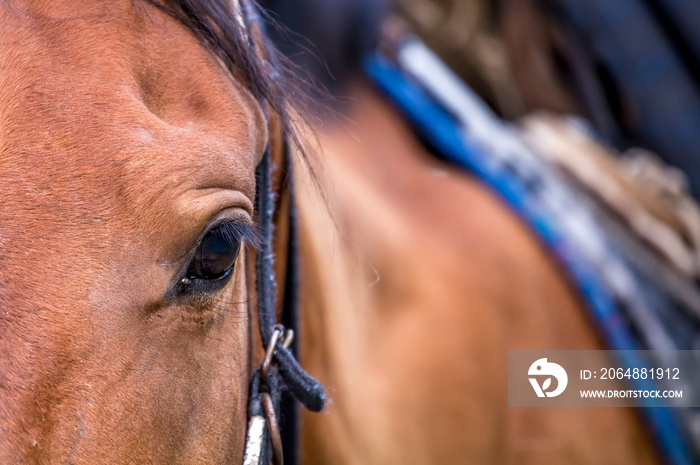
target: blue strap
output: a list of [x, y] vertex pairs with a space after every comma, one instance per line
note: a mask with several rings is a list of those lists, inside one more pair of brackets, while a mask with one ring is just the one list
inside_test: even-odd
[[[464, 131], [446, 111], [429, 97], [418, 84], [408, 78], [394, 65], [379, 54], [365, 56], [364, 68], [376, 85], [396, 104], [417, 130], [435, 149], [438, 154], [457, 165], [467, 169], [498, 193], [522, 220], [529, 225], [565, 268], [588, 305], [611, 349], [629, 351], [620, 354], [623, 367], [644, 367], [644, 362], [633, 350], [639, 348], [628, 328], [622, 315], [592, 266], [577, 254], [577, 249], [563, 233], [557, 219], [545, 215], [521, 179], [491, 162], [488, 151], [471, 141]], [[670, 463], [677, 465], [693, 465], [686, 443], [670, 408], [650, 407], [644, 409], [651, 428]], [[654, 389], [653, 380], [632, 380], [636, 389]]]

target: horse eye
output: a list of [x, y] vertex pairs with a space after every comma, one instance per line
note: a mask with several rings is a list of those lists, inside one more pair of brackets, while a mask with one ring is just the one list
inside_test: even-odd
[[196, 252], [187, 273], [188, 278], [216, 280], [229, 274], [234, 265], [239, 253], [241, 247], [241, 243], [240, 239], [226, 233], [225, 227], [218, 227], [207, 233]]

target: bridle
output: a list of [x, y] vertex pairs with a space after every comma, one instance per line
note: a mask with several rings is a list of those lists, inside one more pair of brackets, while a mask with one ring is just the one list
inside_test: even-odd
[[[249, 387], [248, 420], [244, 458], [244, 465], [267, 465], [271, 461], [276, 465], [296, 463], [297, 431], [296, 400], [312, 412], [319, 412], [324, 408], [325, 396], [323, 386], [302, 369], [295, 357], [293, 343], [297, 317], [299, 272], [298, 265], [296, 219], [291, 171], [292, 167], [290, 149], [276, 114], [268, 115], [270, 139], [268, 146], [256, 170], [256, 195], [257, 221], [261, 237], [255, 265], [258, 325], [265, 355], [262, 363], [253, 374]], [[289, 228], [287, 235], [288, 242], [286, 271], [282, 307], [282, 322], [278, 324], [276, 316], [276, 286], [273, 245], [274, 230], [275, 198], [271, 183], [273, 169], [281, 170], [280, 179], [289, 196], [287, 216]], [[250, 24], [260, 35], [262, 28], [261, 21], [250, 3], [245, 2], [245, 13]], [[273, 167], [272, 155], [282, 163]]]
[[[282, 465], [285, 457], [288, 465], [296, 462], [296, 400], [313, 412], [322, 411], [325, 401], [325, 393], [322, 385], [303, 370], [295, 358], [292, 347], [297, 309], [298, 267], [296, 245], [296, 221], [294, 199], [290, 198], [288, 213], [288, 249], [282, 308], [282, 319], [284, 326], [276, 321], [276, 282], [273, 264], [274, 254], [272, 249], [275, 206], [275, 197], [270, 186], [271, 172], [271, 153], [276, 149], [270, 145], [257, 168], [257, 198], [258, 222], [262, 237], [256, 260], [255, 270], [258, 301], [257, 313], [259, 330], [265, 354], [262, 364], [254, 373], [250, 384], [248, 408], [248, 426], [244, 465], [267, 465], [272, 458], [274, 465]], [[291, 169], [289, 151], [285, 142], [279, 139], [287, 170]], [[291, 198], [293, 191], [290, 173], [287, 171], [285, 185]], [[285, 433], [287, 446], [283, 449], [281, 431]], [[283, 404], [282, 393], [290, 395]], [[281, 404], [288, 408], [282, 413]], [[285, 421], [281, 428], [279, 419]]]

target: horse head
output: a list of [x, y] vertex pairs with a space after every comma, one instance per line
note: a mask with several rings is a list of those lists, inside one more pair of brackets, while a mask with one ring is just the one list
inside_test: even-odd
[[260, 40], [253, 40], [246, 12], [233, 12], [228, 2], [66, 1], [50, 2], [16, 0], [0, 6], [0, 183], [3, 187], [0, 235], [0, 463], [234, 463], [242, 461], [249, 379], [252, 369], [249, 303], [255, 296], [247, 270], [259, 232], [255, 222], [256, 170], [268, 143], [268, 126], [264, 108], [283, 122], [281, 94], [264, 70]]

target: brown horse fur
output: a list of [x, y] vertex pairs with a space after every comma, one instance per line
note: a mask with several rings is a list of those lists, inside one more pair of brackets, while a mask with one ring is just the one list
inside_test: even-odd
[[172, 291], [206, 225], [222, 218], [252, 221], [255, 190], [254, 169], [268, 139], [261, 107], [185, 26], [151, 5], [128, 1], [15, 1], [0, 3], [0, 183], [2, 190], [0, 222], [0, 464], [241, 463], [243, 448], [248, 377], [249, 329], [244, 257], [239, 258], [233, 279], [220, 293], [199, 297], [176, 296]]
[[348, 124], [326, 125], [319, 135], [326, 163], [323, 179], [334, 218], [330, 219], [313, 187], [300, 192], [303, 266], [302, 363], [325, 384], [331, 401], [326, 416], [305, 415], [303, 425], [303, 463], [308, 464], [655, 464], [657, 456], [636, 412], [624, 409], [576, 408], [509, 408], [507, 398], [507, 352], [514, 349], [601, 349], [601, 344], [581, 302], [554, 262], [528, 229], [480, 181], [430, 156], [392, 107], [365, 83], [359, 82], [349, 94]]

